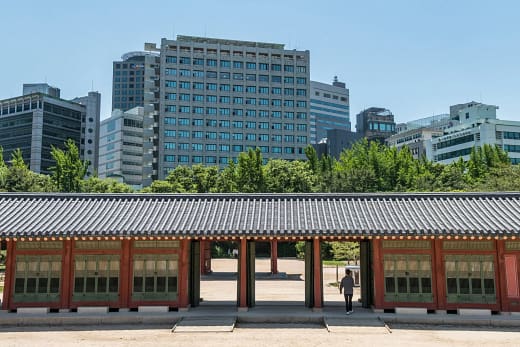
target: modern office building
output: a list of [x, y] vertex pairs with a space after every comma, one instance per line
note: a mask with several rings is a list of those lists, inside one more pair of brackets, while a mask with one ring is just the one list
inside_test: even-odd
[[427, 150], [426, 147], [429, 142], [427, 141], [434, 138], [439, 137], [443, 135], [443, 130], [439, 130], [434, 128], [421, 127], [419, 128], [412, 128], [408, 130], [395, 134], [386, 139], [386, 144], [391, 147], [396, 147], [400, 149], [405, 146], [409, 148], [414, 158], [418, 159], [426, 155]]
[[124, 111], [131, 109], [138, 106], [144, 106], [146, 99], [145, 94], [146, 92], [145, 81], [153, 76], [159, 77], [159, 71], [154, 69], [145, 69], [146, 65], [158, 63], [158, 53], [154, 52], [143, 52], [138, 51], [126, 53], [122, 56], [120, 61], [113, 61], [113, 77], [112, 100], [112, 109], [120, 109]]
[[385, 139], [394, 134], [396, 125], [394, 120], [394, 116], [390, 110], [383, 108], [375, 107], [371, 107], [364, 110], [357, 114], [356, 119], [356, 131], [366, 138], [370, 141], [377, 141], [384, 144]]
[[125, 112], [116, 109], [112, 113], [111, 117], [102, 121], [101, 125], [99, 145], [99, 162], [98, 173], [100, 178], [112, 178], [132, 186], [136, 189], [142, 188], [143, 184], [143, 163], [146, 156], [143, 150], [143, 131], [144, 107], [137, 107]]
[[87, 176], [93, 175], [98, 166], [99, 132], [100, 112], [101, 102], [101, 94], [98, 92], [90, 91], [87, 96], [82, 97], [78, 97], [70, 101], [84, 106], [84, 113], [81, 120], [81, 125], [80, 154], [83, 159], [89, 161], [89, 166], [87, 172]]
[[[63, 148], [67, 139], [73, 139], [80, 150], [80, 158], [90, 162], [87, 174], [93, 174], [96, 162], [97, 164], [96, 125], [99, 121], [99, 114], [100, 94], [96, 92], [90, 92], [88, 96], [70, 101], [51, 96], [41, 91], [49, 90], [54, 95], [59, 95], [59, 89], [45, 84], [34, 84], [29, 88], [24, 85], [24, 95], [0, 101], [0, 145], [4, 150], [4, 159], [8, 161], [12, 152], [18, 148], [22, 150], [23, 157], [31, 170], [38, 173], [50, 173], [49, 168], [55, 164], [51, 154], [52, 146]], [[34, 89], [38, 92], [31, 93]]]
[[[145, 50], [160, 54], [160, 88], [150, 92], [149, 110], [145, 110], [145, 117], [154, 119], [154, 159], [152, 177], [162, 179], [176, 166], [198, 164], [226, 166], [229, 160], [237, 160], [239, 153], [258, 147], [262, 152], [264, 158], [281, 158], [291, 160], [305, 158], [304, 149], [310, 142], [309, 111], [310, 78], [309, 67], [309, 51], [286, 50], [282, 44], [230, 40], [185, 36], [177, 36], [176, 40], [162, 40], [160, 49], [151, 44], [145, 44]], [[150, 83], [156, 85], [158, 77], [154, 76]], [[154, 117], [150, 116], [150, 112], [155, 112]]]
[[509, 121], [489, 118], [485, 118], [471, 122], [467, 122], [452, 128], [442, 136], [435, 138], [431, 140], [431, 146], [427, 146], [427, 158], [436, 162], [447, 164], [451, 163], [462, 157], [465, 161], [469, 160], [469, 156], [473, 147], [480, 147], [486, 144], [493, 145], [497, 145], [508, 153], [512, 163], [516, 164], [520, 163], [520, 121]]
[[317, 144], [312, 144], [316, 151], [318, 156], [327, 155], [339, 159], [342, 152], [346, 149], [350, 149], [355, 143], [364, 137], [359, 133], [340, 129], [331, 129], [326, 131], [326, 137], [319, 140]]
[[335, 76], [332, 85], [314, 81], [310, 81], [310, 143], [315, 144], [327, 136], [327, 130], [337, 129], [350, 132], [351, 128], [349, 104], [349, 89], [346, 88], [345, 83], [339, 81]]

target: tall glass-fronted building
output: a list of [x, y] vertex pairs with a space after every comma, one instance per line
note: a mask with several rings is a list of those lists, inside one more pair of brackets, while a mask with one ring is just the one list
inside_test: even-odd
[[339, 82], [336, 76], [332, 85], [319, 82], [311, 81], [310, 110], [310, 140], [312, 144], [316, 144], [322, 139], [327, 138], [327, 131], [335, 129], [350, 131], [351, 129], [349, 102], [349, 91], [343, 82]]
[[309, 99], [310, 92], [309, 51], [285, 50], [283, 44], [229, 40], [186, 36], [177, 36], [176, 40], [162, 39], [160, 51], [160, 80], [159, 109], [156, 118], [157, 140], [156, 153], [158, 178], [164, 178], [175, 166], [200, 164], [226, 166], [230, 160], [236, 161], [239, 153], [259, 147], [265, 160], [269, 158], [281, 158], [291, 160], [305, 158], [304, 149], [310, 142], [309, 112], [310, 108]]

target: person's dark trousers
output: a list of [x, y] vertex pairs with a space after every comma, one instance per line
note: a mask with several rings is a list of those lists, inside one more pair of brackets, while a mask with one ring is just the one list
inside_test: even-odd
[[346, 306], [346, 311], [348, 312], [352, 311], [352, 300], [353, 294], [346, 294], [346, 293], [344, 294]]

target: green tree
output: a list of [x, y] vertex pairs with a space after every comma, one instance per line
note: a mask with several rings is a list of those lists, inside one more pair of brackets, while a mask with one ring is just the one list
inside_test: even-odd
[[225, 193], [229, 193], [238, 192], [238, 186], [237, 182], [238, 180], [236, 167], [234, 161], [230, 159], [228, 166], [222, 170], [219, 174], [217, 178], [216, 185], [216, 192]]
[[94, 176], [92, 176], [82, 182], [83, 192], [90, 193], [130, 193], [134, 191], [132, 187], [128, 185], [109, 178], [105, 179], [101, 179]]
[[296, 193], [311, 192], [314, 186], [315, 178], [309, 166], [308, 162], [296, 161], [289, 162], [289, 161], [278, 159], [271, 159], [265, 166], [265, 184], [267, 192], [284, 193]]
[[10, 165], [7, 171], [7, 175], [5, 177], [4, 190], [11, 192], [50, 192], [55, 190], [55, 187], [48, 176], [35, 173], [29, 170], [28, 166], [25, 164], [21, 150], [17, 148], [11, 155]]
[[52, 177], [59, 191], [64, 192], [82, 192], [82, 183], [87, 171], [88, 166], [88, 162], [81, 160], [78, 149], [75, 143], [72, 139], [68, 139], [65, 143], [65, 151], [52, 145], [51, 154], [55, 162], [55, 166], [51, 167]]
[[254, 193], [265, 192], [265, 178], [263, 168], [263, 161], [261, 152], [259, 148], [255, 150], [249, 149], [248, 153], [240, 153], [238, 159], [238, 164], [236, 169], [237, 173], [237, 187], [240, 192], [249, 193]]

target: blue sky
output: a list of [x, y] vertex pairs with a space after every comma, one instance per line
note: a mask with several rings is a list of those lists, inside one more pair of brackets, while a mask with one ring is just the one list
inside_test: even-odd
[[274, 0], [124, 1], [93, 0], [87, 1], [20, 0], [3, 3], [0, 24], [2, 48], [0, 56], [0, 99], [20, 95], [23, 83], [47, 82], [60, 88], [65, 99], [87, 94], [93, 83], [94, 89], [102, 93], [102, 119], [110, 115], [111, 99], [112, 62], [128, 51], [142, 50], [144, 42], [159, 42], [162, 37], [171, 38], [175, 34], [282, 43], [289, 49], [305, 49], [311, 51], [311, 79], [322, 82], [331, 82], [335, 74], [348, 85], [351, 97], [351, 120], [363, 108], [374, 106], [386, 107], [394, 112], [397, 123], [450, 111], [449, 105], [475, 100], [499, 106], [498, 117], [502, 119], [520, 120], [520, 2], [501, 0], [490, 1], [442, 0], [340, 1]]

